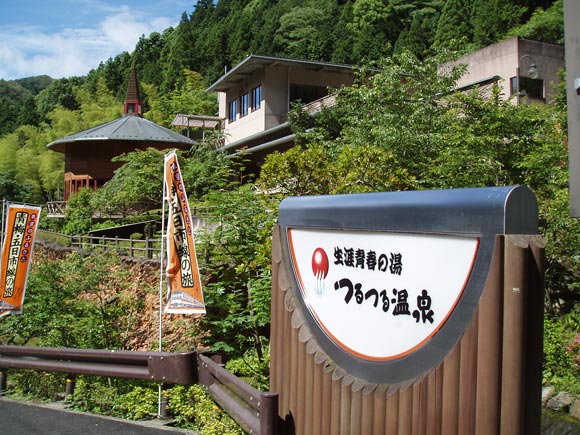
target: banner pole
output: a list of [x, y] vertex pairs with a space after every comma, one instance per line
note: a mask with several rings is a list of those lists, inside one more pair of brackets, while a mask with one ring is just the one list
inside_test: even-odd
[[[164, 258], [166, 238], [165, 229], [165, 207], [167, 199], [167, 184], [165, 180], [165, 163], [164, 166], [163, 184], [162, 195], [162, 217], [161, 236], [160, 259], [159, 295], [159, 309], [158, 316], [159, 314], [158, 337], [158, 351], [162, 353], [162, 323], [163, 301], [163, 287], [164, 277], [163, 279], [164, 271]], [[161, 417], [162, 399], [162, 385], [160, 384], [158, 388], [158, 417]]]

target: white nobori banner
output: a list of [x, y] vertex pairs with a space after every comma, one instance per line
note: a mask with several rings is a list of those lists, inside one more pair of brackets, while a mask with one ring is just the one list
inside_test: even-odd
[[480, 240], [476, 237], [358, 231], [288, 229], [288, 240], [295, 272], [305, 304], [320, 327], [335, 344], [350, 354], [369, 360], [388, 361], [403, 357], [418, 349], [437, 333], [452, 313], [462, 294], [472, 271]]

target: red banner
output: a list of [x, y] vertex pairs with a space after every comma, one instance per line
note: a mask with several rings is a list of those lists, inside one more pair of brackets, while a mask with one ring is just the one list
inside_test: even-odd
[[0, 316], [22, 313], [22, 309], [35, 236], [40, 214], [40, 207], [10, 205], [7, 212], [5, 237], [2, 252], [0, 271]]
[[164, 313], [195, 314], [202, 314], [206, 312], [197, 261], [191, 213], [176, 154], [174, 151], [165, 156], [164, 179], [169, 205], [169, 210], [167, 234], [167, 264], [166, 273], [168, 289], [168, 296], [166, 305], [164, 309]]

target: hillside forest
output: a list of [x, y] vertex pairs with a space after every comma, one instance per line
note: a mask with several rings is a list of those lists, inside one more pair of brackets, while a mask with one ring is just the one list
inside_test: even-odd
[[[64, 155], [46, 149], [51, 141], [120, 117], [130, 71], [137, 68], [147, 118], [169, 128], [176, 113], [217, 115], [217, 96], [204, 92], [210, 84], [250, 53], [357, 65], [359, 72], [354, 86], [336, 89], [337, 104], [313, 118], [296, 105], [289, 116], [298, 144], [288, 152], [271, 154], [255, 177], [246, 176], [244, 159], [228, 159], [216, 149], [220, 137], [212, 137], [179, 156], [191, 204], [209, 211], [215, 226], [199, 236], [199, 262], [209, 313], [201, 319], [175, 319], [172, 327], [182, 338], [164, 342], [164, 351], [203, 346], [227, 353], [233, 362], [232, 368], [256, 379], [257, 386], [267, 386], [271, 237], [280, 200], [287, 196], [527, 184], [536, 194], [540, 207], [540, 231], [546, 240], [546, 300], [544, 382], [579, 393], [580, 329], [580, 224], [569, 211], [566, 96], [562, 85], [553, 104], [512, 104], [495, 85], [489, 94], [451, 92], [464, 70], [462, 65], [441, 73], [439, 65], [459, 55], [512, 36], [562, 44], [563, 40], [562, 0], [278, 0], [199, 0], [175, 28], [142, 36], [133, 51], [105, 60], [85, 76], [53, 79], [44, 75], [0, 83], [0, 195], [6, 200], [42, 204], [62, 198]], [[126, 332], [149, 322], [135, 316], [158, 291], [152, 279], [141, 272], [125, 273], [118, 259], [100, 255], [94, 262], [76, 254], [62, 257], [38, 257], [27, 290], [29, 305], [24, 316], [11, 316], [0, 323], [0, 342], [10, 344], [125, 348], [154, 346], [154, 337], [134, 336]], [[117, 157], [123, 164], [112, 180], [96, 192], [82, 190], [68, 202], [66, 220], [41, 218], [42, 228], [68, 234], [83, 234], [93, 229], [158, 217], [161, 204], [163, 152], [150, 149]], [[136, 286], [130, 275], [142, 280], [138, 307], [125, 293]], [[117, 221], [95, 222], [91, 218], [96, 210], [124, 217]], [[53, 296], [58, 293], [69, 299], [60, 305]], [[40, 387], [28, 381], [28, 390]]]

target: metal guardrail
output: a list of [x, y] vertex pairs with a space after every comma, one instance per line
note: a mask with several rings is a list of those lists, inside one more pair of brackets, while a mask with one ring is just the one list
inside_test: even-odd
[[195, 361], [195, 352], [181, 353], [124, 351], [116, 350], [106, 350], [13, 346], [1, 345], [0, 350], [0, 369], [15, 368], [62, 372], [69, 374], [79, 374], [116, 377], [147, 380], [172, 384], [189, 385], [195, 383], [197, 379], [197, 373]]
[[199, 354], [198, 359], [199, 382], [222, 408], [245, 430], [250, 434], [263, 435], [272, 435], [279, 434], [282, 426], [278, 413], [278, 393], [261, 392], [226, 370], [221, 365], [205, 355]]
[[261, 392], [226, 370], [223, 366], [207, 356], [195, 352], [179, 353], [59, 348], [0, 345], [0, 394], [7, 390], [7, 369], [26, 369], [67, 373], [66, 395], [74, 393], [75, 375], [89, 375], [148, 380], [168, 384], [190, 385], [199, 382], [222, 408], [248, 433], [258, 435], [278, 435], [285, 428], [278, 415], [278, 393]]

